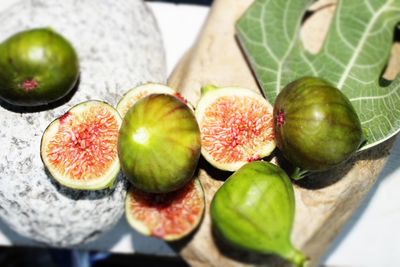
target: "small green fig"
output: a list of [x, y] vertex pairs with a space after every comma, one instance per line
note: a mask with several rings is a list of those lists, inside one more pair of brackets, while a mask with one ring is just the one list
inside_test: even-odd
[[46, 28], [39, 28], [20, 32], [12, 36], [0, 44], [0, 99], [16, 106], [36, 106], [45, 105], [58, 100], [65, 96], [72, 90], [78, 79], [79, 73], [79, 64], [78, 55], [68, 40], [53, 30]]
[[295, 202], [293, 188], [289, 178], [283, 170], [274, 164], [262, 161], [254, 161], [245, 165], [228, 178], [215, 195], [211, 204], [211, 218], [216, 230], [225, 240], [238, 247], [263, 254], [276, 254], [291, 262], [297, 266], [303, 266], [307, 260], [306, 256], [294, 247], [291, 241], [291, 235], [295, 210]]

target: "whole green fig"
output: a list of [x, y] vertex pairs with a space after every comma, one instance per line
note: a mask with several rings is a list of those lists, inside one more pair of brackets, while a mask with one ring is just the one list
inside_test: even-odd
[[298, 266], [303, 266], [307, 259], [303, 254], [294, 247], [291, 241], [291, 235], [295, 209], [295, 202], [293, 188], [289, 178], [284, 171], [274, 164], [262, 161], [254, 161], [245, 165], [228, 178], [222, 186], [216, 193], [211, 204], [211, 216], [213, 225], [219, 234], [227, 241], [241, 248], [265, 254], [273, 253], [278, 255]]
[[0, 99], [17, 106], [38, 106], [47, 104], [60, 99], [65, 96], [72, 90], [78, 79], [79, 73], [79, 65], [78, 56], [72, 45], [64, 37], [52, 30], [47, 28], [39, 28], [20, 32], [10, 37], [0, 44]]
[[334, 87], [327, 82], [318, 78], [310, 77], [305, 77], [289, 84], [280, 92], [274, 104], [274, 123], [276, 140], [277, 146], [285, 157], [294, 165], [304, 170], [315, 171], [323, 171], [335, 166], [346, 160], [357, 151], [363, 140], [362, 128], [357, 114], [348, 98], [338, 89]]
[[200, 131], [194, 115], [190, 108], [173, 95], [163, 94], [151, 94], [136, 102], [128, 111], [124, 117], [119, 133], [118, 144], [118, 153], [122, 170], [130, 182], [137, 188], [150, 193], [167, 193], [179, 189], [192, 179], [200, 156], [201, 143], [200, 142]]

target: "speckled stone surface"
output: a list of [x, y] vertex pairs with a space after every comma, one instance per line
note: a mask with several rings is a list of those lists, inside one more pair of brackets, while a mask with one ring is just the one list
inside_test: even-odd
[[141, 0], [65, 0], [61, 1], [47, 0], [24, 0], [0, 14], [0, 41], [21, 30], [37, 27], [51, 27], [71, 41], [78, 52], [81, 64], [81, 75], [79, 85], [75, 91], [57, 107], [44, 107], [29, 110], [17, 109], [0, 102], [0, 217], [11, 228], [21, 235], [49, 245], [58, 246], [70, 246], [94, 240], [102, 233], [112, 228], [123, 214], [123, 204], [127, 183], [121, 174], [114, 189], [91, 192], [68, 189], [57, 184], [47, 173], [40, 158], [40, 141], [43, 131], [52, 120], [61, 115], [73, 105], [88, 99], [98, 99], [106, 101], [115, 106], [122, 95], [130, 88], [147, 81], [165, 82], [165, 58], [160, 35], [152, 14]]

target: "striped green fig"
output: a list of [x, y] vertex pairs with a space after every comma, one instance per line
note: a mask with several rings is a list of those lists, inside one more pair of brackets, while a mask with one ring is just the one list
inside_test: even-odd
[[200, 131], [196, 120], [192, 110], [185, 104], [173, 95], [165, 94], [152, 94], [137, 101], [128, 111], [124, 117], [120, 130], [118, 144], [118, 152], [122, 170], [132, 184], [136, 187], [146, 192], [155, 193], [165, 193], [179, 189], [191, 179], [195, 171], [200, 154]]
[[9, 103], [18, 106], [38, 106], [47, 104], [60, 99], [68, 94], [72, 89], [77, 81], [79, 74], [79, 66], [78, 57], [73, 47], [64, 37], [52, 30], [47, 28], [38, 28], [17, 33], [0, 44], [0, 98]]
[[291, 241], [291, 235], [295, 210], [295, 203], [293, 187], [286, 173], [279, 167], [270, 163], [262, 161], [254, 161], [245, 165], [228, 178], [222, 186], [216, 193], [212, 201], [210, 209], [213, 225], [218, 233], [225, 240], [238, 247], [263, 254], [276, 254], [291, 262], [297, 266], [303, 266], [307, 259], [302, 253], [294, 247]]
[[334, 87], [327, 82], [318, 78], [310, 77], [305, 77], [293, 82], [289, 84], [281, 91], [276, 100], [274, 106], [274, 123], [277, 146], [285, 157], [295, 166], [303, 170], [316, 171], [326, 170], [337, 165], [346, 160], [357, 151], [363, 140], [362, 128], [356, 112], [348, 98], [338, 89]]

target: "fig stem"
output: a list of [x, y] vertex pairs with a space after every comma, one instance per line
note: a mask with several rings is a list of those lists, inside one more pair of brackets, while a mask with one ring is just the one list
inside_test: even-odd
[[208, 85], [206, 85], [201, 88], [201, 94], [203, 95], [211, 91], [218, 89], [218, 87], [214, 85], [210, 84]]
[[367, 136], [367, 130], [365, 129], [363, 129], [362, 139], [358, 148], [358, 152], [362, 150], [363, 150], [363, 146], [368, 142], [368, 140], [366, 136]]
[[309, 174], [310, 174], [310, 171], [308, 170], [302, 170], [302, 169], [298, 167], [297, 166], [291, 176], [291, 179], [295, 180], [299, 180], [304, 178], [305, 177]]
[[304, 255], [304, 253], [299, 250], [295, 249], [293, 249], [285, 258], [292, 263], [297, 267], [305, 267], [309, 265], [309, 259], [308, 257]]

